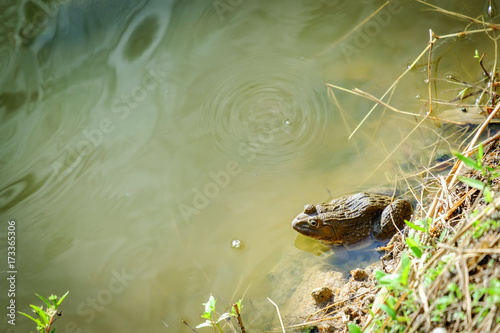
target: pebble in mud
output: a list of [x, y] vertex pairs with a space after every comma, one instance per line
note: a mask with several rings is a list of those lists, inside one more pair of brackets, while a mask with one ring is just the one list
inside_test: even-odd
[[322, 288], [317, 288], [312, 291], [311, 294], [312, 298], [314, 299], [317, 304], [319, 304], [323, 303], [327, 301], [332, 297], [333, 293], [331, 289], [327, 287], [320, 287]]
[[356, 269], [351, 271], [351, 274], [354, 279], [354, 280], [359, 281], [365, 280], [368, 276], [368, 274], [362, 269], [358, 268]]

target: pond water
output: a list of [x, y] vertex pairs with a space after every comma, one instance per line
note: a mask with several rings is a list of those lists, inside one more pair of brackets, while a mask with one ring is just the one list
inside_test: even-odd
[[[429, 28], [441, 34], [461, 31], [466, 23], [435, 13], [418, 3], [392, 1], [365, 25], [351, 34], [354, 28], [383, 5], [384, 1], [263, 1], [223, 0], [209, 1], [55, 0], [51, 1], [3, 2], [0, 53], [1, 178], [0, 205], [2, 245], [7, 237], [7, 221], [16, 220], [16, 310], [28, 312], [30, 303], [38, 304], [34, 292], [44, 295], [70, 293], [63, 305], [64, 316], [58, 324], [58, 332], [101, 332], [105, 331], [190, 332], [181, 319], [194, 326], [201, 322], [202, 303], [213, 293], [221, 308], [245, 296], [247, 326], [258, 329], [263, 322], [254, 314], [264, 308], [273, 317], [266, 298], [274, 294], [267, 275], [286, 253], [297, 251], [291, 222], [306, 203], [315, 203], [368, 186], [380, 185], [393, 170], [384, 160], [419, 120], [378, 111], [349, 141], [349, 136], [373, 103], [336, 90], [336, 96], [346, 112], [343, 116], [329, 98], [326, 83], [359, 88], [379, 97], [427, 45]], [[394, 99], [394, 103], [418, 114], [423, 103], [417, 96], [427, 96], [425, 65], [412, 71]], [[460, 49], [471, 55], [465, 59], [450, 56], [438, 71], [441, 77], [453, 70], [476, 80], [480, 72], [472, 53], [487, 38], [474, 35], [461, 44]], [[446, 8], [476, 17], [487, 9], [462, 0]], [[32, 323], [18, 315], [14, 331], [34, 330]], [[2, 279], [2, 295], [6, 295], [7, 281]], [[7, 257], [7, 246], [2, 246], [2, 259]], [[449, 43], [435, 48], [443, 53]]]

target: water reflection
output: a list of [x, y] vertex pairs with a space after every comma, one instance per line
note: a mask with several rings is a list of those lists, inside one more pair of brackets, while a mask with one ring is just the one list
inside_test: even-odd
[[35, 183], [33, 174], [29, 174], [21, 179], [9, 184], [4, 188], [0, 189], [0, 205], [1, 209], [0, 212], [5, 212], [12, 208], [16, 205], [21, 202], [29, 196], [33, 194], [38, 188]]

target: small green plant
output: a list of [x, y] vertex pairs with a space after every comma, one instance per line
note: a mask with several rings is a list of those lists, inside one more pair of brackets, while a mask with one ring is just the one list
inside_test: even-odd
[[484, 233], [491, 229], [495, 229], [500, 227], [500, 221], [493, 220], [491, 219], [487, 219], [486, 221], [482, 221], [478, 220], [473, 223], [474, 230], [473, 233], [473, 238], [476, 239], [480, 238]]
[[389, 274], [391, 273], [386, 273], [380, 270], [375, 270], [375, 277], [381, 286], [385, 287], [389, 290], [393, 290], [404, 291], [408, 288], [407, 283], [410, 271], [411, 266], [411, 262], [409, 257], [407, 253], [403, 252], [401, 259], [401, 269], [397, 273]]
[[360, 327], [356, 324], [352, 322], [349, 322], [348, 325], [348, 329], [350, 333], [362, 333], [362, 331]]
[[[379, 305], [380, 309], [387, 315], [385, 321], [383, 316], [371, 314], [374, 318], [374, 324], [384, 331], [391, 332], [403, 332], [410, 323], [412, 316], [418, 305], [415, 298], [415, 292], [408, 283], [414, 258], [422, 258], [424, 251], [428, 249], [432, 251], [436, 249], [436, 245], [433, 240], [430, 234], [430, 227], [433, 221], [431, 217], [412, 222], [404, 221], [410, 228], [405, 242], [408, 246], [409, 252], [403, 251], [401, 258], [401, 267], [399, 271], [391, 274], [380, 271], [375, 271], [375, 277], [381, 286], [386, 287], [390, 292], [384, 303]], [[447, 261], [444, 261], [440, 269], [434, 270], [430, 270], [424, 274], [424, 279], [428, 284], [434, 280], [436, 276], [440, 274]]]
[[479, 60], [481, 59], [481, 56], [479, 56], [479, 53], [477, 49], [475, 51], [474, 59], [475, 58]]
[[[412, 262], [407, 252], [406, 251], [402, 253], [401, 260], [401, 269], [396, 273], [386, 273], [379, 270], [375, 271], [375, 277], [381, 286], [385, 287], [392, 292], [386, 299], [384, 304], [379, 305], [380, 309], [388, 315], [390, 319], [388, 326], [386, 326], [381, 318], [376, 316], [373, 313], [370, 315], [374, 316], [374, 322], [379, 328], [390, 326], [392, 332], [402, 332], [409, 323], [410, 321], [410, 316], [415, 309], [416, 305], [413, 294], [413, 290], [409, 287], [408, 283]], [[404, 306], [398, 308], [398, 298], [402, 297], [406, 300], [401, 304]]]
[[229, 321], [231, 317], [238, 319], [238, 323], [242, 331], [242, 332], [246, 332], [242, 324], [241, 319], [239, 312], [242, 306], [241, 305], [242, 300], [237, 301], [239, 302], [234, 303], [231, 312], [226, 312], [218, 316], [215, 308], [216, 300], [211, 294], [207, 303], [202, 303], [205, 307], [205, 312], [200, 316], [207, 321], [196, 326], [196, 328], [208, 327], [212, 327], [216, 333], [218, 329], [222, 333], [223, 331], [220, 324], [224, 319]]
[[[446, 289], [449, 293], [446, 293], [442, 296], [436, 299], [434, 303], [435, 308], [432, 312], [431, 321], [437, 321], [437, 322], [441, 321], [446, 314], [449, 306], [456, 303], [462, 299], [462, 294], [458, 286], [454, 283], [448, 284]], [[464, 315], [463, 311], [459, 311], [454, 314], [460, 317]]]
[[467, 166], [474, 170], [478, 172], [485, 178], [485, 182], [480, 180], [461, 176], [457, 176], [458, 179], [465, 184], [482, 191], [486, 202], [492, 202], [492, 195], [491, 186], [492, 180], [498, 177], [500, 173], [500, 170], [482, 164], [483, 154], [483, 148], [480, 144], [476, 153], [476, 160], [470, 158], [463, 155], [458, 152], [454, 151], [453, 154]]
[[30, 306], [37, 315], [38, 315], [39, 319], [33, 317], [23, 312], [18, 312], [21, 314], [29, 318], [34, 321], [37, 325], [37, 331], [44, 333], [53, 333], [57, 329], [53, 328], [51, 331], [51, 327], [57, 319], [62, 315], [62, 311], [58, 312], [56, 311], [69, 292], [68, 290], [60, 299], [55, 295], [48, 296], [48, 300], [39, 294], [34, 294], [39, 298], [46, 304], [47, 307], [44, 311], [43, 306], [39, 307], [31, 304]]
[[422, 244], [421, 238], [421, 234], [416, 232], [420, 232], [428, 236], [428, 238], [432, 244], [432, 248], [436, 246], [430, 234], [430, 226], [432, 223], [432, 218], [418, 220], [412, 223], [406, 220], [404, 221], [411, 229], [408, 234], [405, 241], [414, 257], [421, 258], [423, 251], [428, 247]]

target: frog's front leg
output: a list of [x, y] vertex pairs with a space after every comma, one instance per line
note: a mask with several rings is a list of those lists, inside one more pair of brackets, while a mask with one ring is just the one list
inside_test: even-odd
[[376, 240], [382, 241], [387, 239], [391, 237], [395, 234], [398, 229], [401, 230], [404, 225], [404, 220], [410, 220], [412, 212], [412, 208], [410, 203], [405, 200], [398, 199], [393, 202], [386, 207], [382, 212], [380, 220], [374, 222], [373, 229], [373, 235]]

